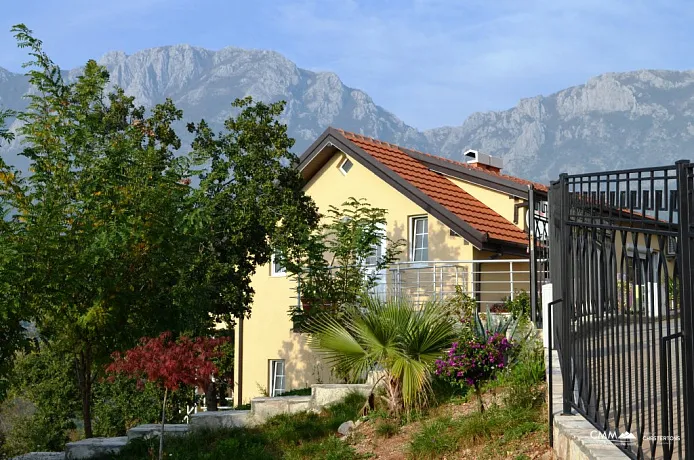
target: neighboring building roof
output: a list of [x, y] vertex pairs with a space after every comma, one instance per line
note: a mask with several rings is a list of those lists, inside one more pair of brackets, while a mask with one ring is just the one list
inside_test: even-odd
[[[526, 233], [485, 204], [449, 180], [444, 173], [434, 171], [428, 160], [444, 160], [431, 155], [427, 155], [374, 139], [345, 131], [328, 128], [300, 158], [300, 167], [307, 178], [313, 175], [328, 160], [313, 161], [331, 145], [352, 156], [373, 172], [410, 198], [478, 248], [488, 248], [495, 245], [527, 246], [528, 238]], [[507, 183], [519, 183], [509, 180], [510, 176], [498, 174], [497, 180]], [[464, 164], [445, 160], [458, 168]], [[492, 178], [494, 173], [486, 174]]]

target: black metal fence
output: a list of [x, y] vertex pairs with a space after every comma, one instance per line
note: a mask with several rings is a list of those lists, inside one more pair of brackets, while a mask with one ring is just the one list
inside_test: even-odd
[[561, 298], [552, 321], [562, 369], [564, 413], [579, 412], [595, 425], [597, 432], [612, 440], [632, 458], [662, 459], [694, 457], [694, 362], [694, 342], [692, 322], [694, 257], [692, 192], [694, 188], [692, 163], [682, 161], [672, 166], [563, 176], [551, 186], [549, 197], [550, 225], [550, 263], [555, 300]]

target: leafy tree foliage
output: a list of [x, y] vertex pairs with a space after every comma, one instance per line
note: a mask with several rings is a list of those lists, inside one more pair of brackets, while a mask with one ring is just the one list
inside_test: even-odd
[[[388, 267], [399, 255], [404, 244], [403, 240], [394, 241], [387, 237], [385, 231], [387, 210], [381, 208], [373, 207], [364, 199], [349, 198], [341, 207], [331, 206], [318, 229], [310, 233], [305, 244], [294, 245], [279, 256], [280, 263], [286, 267], [287, 272], [297, 279], [299, 292], [303, 305], [292, 308], [290, 312], [296, 323], [301, 324], [307, 319], [321, 312], [329, 312], [338, 317], [345, 306], [357, 304], [365, 292], [369, 292], [375, 287], [380, 272]], [[385, 251], [381, 252], [381, 246], [386, 242]]]
[[15, 209], [9, 233], [17, 243], [15, 256], [17, 301], [30, 310], [22, 312], [35, 322], [39, 331], [56, 349], [74, 356], [81, 395], [86, 436], [91, 436], [91, 408], [92, 386], [97, 375], [94, 363], [105, 362], [114, 349], [132, 344], [142, 335], [169, 329], [194, 328], [198, 333], [205, 329], [206, 312], [189, 308], [178, 301], [172, 288], [180, 278], [180, 267], [185, 266], [188, 249], [182, 226], [182, 205], [189, 194], [186, 159], [174, 157], [173, 152], [181, 144], [170, 124], [182, 117], [170, 100], [154, 108], [150, 116], [120, 89], [107, 94], [108, 73], [93, 61], [88, 62], [81, 77], [71, 84], [63, 81], [59, 70], [42, 50], [41, 43], [22, 25], [13, 28], [20, 47], [29, 48], [33, 61], [29, 63], [29, 79], [35, 89], [27, 112], [19, 114], [27, 144], [22, 154], [30, 160], [31, 175], [25, 178], [3, 165], [4, 181], [0, 195], [5, 209]]
[[[284, 104], [267, 105], [247, 99], [234, 102], [238, 114], [227, 121], [225, 133], [213, 134], [204, 121], [189, 126], [196, 136], [191, 155], [173, 155], [182, 145], [172, 126], [183, 115], [169, 99], [147, 112], [120, 89], [108, 90], [108, 71], [90, 60], [76, 81], [65, 81], [59, 69], [42, 50], [42, 44], [23, 24], [13, 27], [19, 46], [29, 50], [28, 76], [33, 87], [28, 110], [16, 115], [23, 122], [24, 154], [30, 161], [30, 175], [24, 176], [0, 160], [0, 332], [0, 372], [7, 368], [25, 336], [19, 320], [31, 320], [43, 340], [62, 356], [70, 356], [77, 377], [86, 437], [92, 436], [93, 388], [114, 350], [131, 348], [142, 336], [156, 336], [165, 330], [196, 336], [208, 334], [217, 320], [249, 315], [253, 292], [249, 281], [257, 265], [266, 263], [275, 249], [302, 244], [319, 219], [315, 207], [302, 191], [303, 182], [289, 149], [293, 142], [278, 119]], [[11, 138], [9, 131], [0, 131], [2, 138]]]
[[268, 263], [273, 252], [279, 248], [292, 248], [304, 244], [308, 235], [318, 222], [318, 215], [314, 202], [302, 192], [303, 180], [296, 167], [297, 158], [289, 151], [295, 141], [287, 136], [287, 128], [277, 120], [284, 108], [283, 101], [267, 105], [260, 102], [255, 104], [250, 97], [233, 102], [233, 107], [241, 110], [237, 117], [232, 117], [225, 122], [226, 132], [214, 134], [205, 121], [189, 125], [189, 131], [195, 134], [192, 155], [199, 164], [210, 165], [200, 175], [200, 185], [193, 194], [194, 208], [188, 217], [189, 225], [195, 228], [200, 244], [191, 265], [191, 287], [202, 281], [209, 294], [204, 297], [211, 311], [230, 322], [244, 315], [249, 315], [253, 291], [249, 281], [257, 266]]
[[215, 339], [207, 338], [190, 339], [184, 335], [177, 340], [173, 340], [170, 332], [166, 332], [155, 338], [142, 338], [139, 345], [127, 351], [122, 355], [117, 352], [113, 354], [114, 360], [107, 368], [107, 372], [113, 375], [121, 374], [135, 379], [140, 385], [144, 381], [150, 382], [164, 389], [162, 408], [160, 443], [159, 447], [159, 460], [163, 458], [164, 428], [166, 416], [166, 404], [168, 392], [173, 391], [184, 385], [192, 386], [197, 385], [206, 386], [218, 369], [213, 360], [222, 354], [219, 347], [226, 342], [226, 338]]

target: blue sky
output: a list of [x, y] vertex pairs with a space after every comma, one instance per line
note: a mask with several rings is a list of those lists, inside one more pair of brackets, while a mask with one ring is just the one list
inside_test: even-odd
[[22, 2], [3, 2], [0, 27], [0, 66], [17, 72], [26, 56], [16, 48], [8, 28], [20, 21], [33, 29], [55, 61], [67, 69], [113, 49], [131, 53], [147, 47], [184, 43], [214, 49], [230, 46], [276, 50], [306, 69], [335, 71], [346, 85], [364, 90], [378, 103], [408, 123], [420, 129], [461, 124], [471, 112], [504, 109], [514, 106], [520, 98], [546, 94], [580, 83], [599, 73], [647, 68], [690, 69], [694, 67], [694, 2], [684, 0], [262, 0], [26, 0]]

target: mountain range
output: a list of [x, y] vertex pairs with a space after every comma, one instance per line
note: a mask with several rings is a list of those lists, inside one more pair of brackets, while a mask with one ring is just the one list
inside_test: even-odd
[[[215, 51], [184, 45], [150, 48], [128, 56], [122, 52], [109, 52], [97, 61], [110, 70], [112, 84], [122, 87], [142, 105], [151, 106], [169, 96], [183, 112], [186, 121], [205, 119], [218, 129], [232, 112], [231, 100], [249, 95], [265, 102], [285, 100], [287, 104], [282, 120], [287, 123], [290, 135], [296, 139], [295, 152], [300, 155], [329, 125], [432, 154], [460, 160], [464, 151], [471, 148], [503, 158], [505, 172], [543, 182], [554, 179], [562, 172], [573, 173], [665, 164], [689, 157], [694, 150], [694, 71], [644, 70], [599, 75], [580, 85], [548, 95], [524, 99], [508, 110], [473, 113], [459, 126], [443, 127], [422, 131], [408, 125], [387, 110], [379, 106], [363, 91], [345, 86], [335, 73], [304, 70], [277, 52], [230, 47]], [[0, 68], [0, 107], [23, 109], [26, 105], [25, 95], [30, 89], [26, 77]], [[21, 146], [17, 140], [0, 152], [21, 168], [23, 159], [15, 157]], [[66, 71], [67, 78], [76, 78], [81, 69]]]

